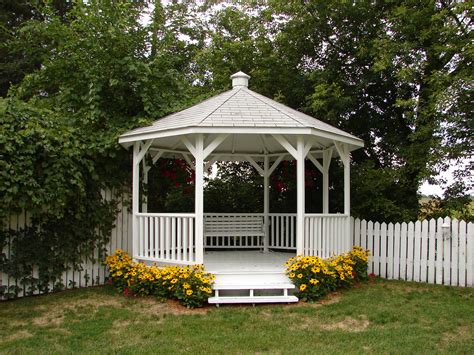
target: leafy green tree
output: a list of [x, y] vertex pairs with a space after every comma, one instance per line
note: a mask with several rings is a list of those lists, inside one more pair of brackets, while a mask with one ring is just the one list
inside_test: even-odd
[[[24, 76], [38, 69], [44, 58], [48, 54], [49, 46], [45, 46], [44, 44], [49, 42], [43, 37], [43, 46], [38, 46], [37, 37], [28, 31], [23, 31], [23, 25], [27, 25], [29, 20], [45, 20], [45, 15], [42, 11], [45, 5], [43, 1], [19, 0], [5, 0], [0, 3], [0, 96], [5, 97], [11, 85], [20, 83]], [[64, 20], [67, 12], [72, 6], [72, 2], [64, 0], [54, 0], [50, 2], [50, 9], [58, 16]]]
[[[164, 26], [164, 36], [154, 37], [149, 27], [142, 24], [143, 4], [90, 1], [86, 3], [76, 3], [64, 17], [58, 15], [54, 8], [46, 5], [41, 8], [41, 16], [26, 21], [19, 30], [22, 38], [35, 39], [35, 47], [42, 48], [40, 65], [9, 90], [9, 97], [0, 103], [1, 143], [1, 163], [0, 186], [2, 204], [0, 211], [2, 219], [9, 214], [23, 210], [28, 211], [32, 221], [31, 228], [16, 232], [4, 230], [0, 237], [1, 250], [7, 244], [16, 253], [1, 256], [0, 268], [32, 290], [39, 287], [46, 292], [51, 282], [55, 288], [63, 288], [58, 277], [64, 269], [75, 266], [84, 257], [96, 257], [94, 250], [102, 247], [110, 234], [115, 214], [115, 202], [103, 199], [103, 189], [109, 189], [120, 195], [129, 188], [130, 174], [130, 153], [117, 144], [118, 135], [127, 130], [142, 125], [188, 104], [190, 86], [182, 69], [183, 61], [179, 52], [173, 57], [173, 37]], [[10, 41], [16, 52], [27, 53], [31, 41]], [[32, 279], [31, 272], [33, 265], [41, 265], [39, 279]], [[153, 42], [155, 46], [154, 55], [149, 52]]]
[[[418, 188], [423, 180], [433, 176], [446, 167], [445, 153], [454, 158], [465, 157], [468, 152], [464, 149], [471, 144], [461, 137], [462, 143], [445, 140], [447, 128], [454, 125], [462, 137], [471, 133], [465, 120], [467, 106], [459, 104], [465, 95], [460, 88], [468, 88], [472, 83], [469, 66], [471, 56], [468, 24], [471, 20], [468, 8], [465, 3], [438, 1], [383, 3], [351, 3], [334, 1], [286, 2], [275, 1], [271, 3], [275, 12], [286, 17], [276, 41], [280, 47], [291, 48], [287, 53], [293, 59], [296, 55], [313, 88], [306, 95], [306, 112], [352, 133], [365, 140], [366, 148], [353, 153], [353, 211], [356, 216], [388, 220], [406, 220], [416, 218], [418, 213]], [[451, 109], [461, 110], [455, 118], [441, 108], [442, 98], [449, 90], [454, 93]]]

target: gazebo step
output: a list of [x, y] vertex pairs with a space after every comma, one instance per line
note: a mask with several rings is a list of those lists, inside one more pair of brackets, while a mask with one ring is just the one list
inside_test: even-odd
[[258, 271], [243, 271], [239, 271], [220, 273], [216, 274], [216, 279], [213, 287], [215, 295], [209, 299], [209, 304], [224, 304], [229, 303], [234, 304], [243, 303], [247, 304], [262, 303], [280, 303], [297, 302], [298, 298], [289, 294], [295, 287], [285, 273], [281, 271], [262, 272]]
[[270, 289], [266, 285], [279, 286], [272, 288], [279, 289], [289, 289], [293, 286], [288, 276], [281, 272], [271, 272], [267, 273], [259, 272], [244, 272], [229, 273], [219, 273], [215, 274], [216, 278], [215, 283], [215, 287], [220, 287], [224, 286], [238, 290], [247, 289], [252, 289], [248, 286], [253, 286], [255, 289], [262, 288]]
[[211, 304], [217, 304], [215, 305], [224, 304], [244, 304], [267, 303], [294, 303], [300, 300], [295, 296], [252, 296], [254, 297], [248, 296], [229, 296], [227, 297], [212, 297], [207, 301]]
[[217, 283], [213, 285], [213, 290], [284, 290], [288, 290], [296, 288], [292, 283], [272, 283], [250, 284], [219, 284]]

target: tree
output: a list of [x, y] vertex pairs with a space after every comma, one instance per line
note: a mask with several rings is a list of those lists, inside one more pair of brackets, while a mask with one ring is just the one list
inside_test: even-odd
[[[48, 53], [50, 43], [46, 38], [42, 38], [43, 42], [43, 46], [38, 45], [38, 38], [29, 31], [23, 31], [23, 26], [28, 24], [28, 20], [45, 20], [44, 4], [43, 1], [11, 0], [5, 0], [0, 3], [0, 96], [5, 97], [11, 85], [20, 83], [24, 76], [40, 68], [41, 63]], [[72, 2], [61, 0], [52, 0], [48, 11], [52, 11], [64, 21], [67, 13], [72, 6]]]
[[[9, 89], [8, 98], [0, 102], [1, 160], [0, 188], [2, 204], [0, 212], [3, 221], [8, 214], [27, 210], [32, 222], [29, 228], [19, 231], [2, 231], [0, 238], [0, 251], [8, 243], [14, 252], [9, 256], [1, 255], [0, 268], [33, 291], [37, 286], [47, 291], [52, 283], [55, 289], [63, 287], [58, 277], [65, 268], [76, 267], [80, 259], [97, 257], [96, 248], [101, 249], [110, 234], [115, 214], [115, 202], [105, 200], [101, 193], [107, 188], [120, 195], [129, 188], [130, 154], [118, 144], [118, 135], [127, 130], [147, 123], [187, 104], [190, 87], [183, 72], [180, 52], [173, 55], [170, 37], [160, 37], [154, 55], [150, 56], [151, 31], [140, 22], [143, 4], [100, 2], [90, 1], [86, 3], [77, 3], [61, 18], [51, 6], [41, 7], [41, 16], [25, 21], [19, 29], [18, 41], [9, 41], [9, 49], [27, 54], [31, 43], [20, 38], [34, 39], [35, 48], [41, 48], [41, 65], [35, 67], [16, 85]], [[39, 265], [39, 280], [32, 278], [31, 271], [34, 265]]]
[[[473, 146], [464, 137], [473, 134], [471, 124], [465, 121], [467, 107], [462, 105], [463, 89], [473, 88], [468, 63], [472, 62], [468, 26], [470, 19], [469, 9], [463, 3], [439, 1], [388, 3], [350, 3], [334, 1], [286, 2], [275, 1], [271, 3], [275, 13], [286, 16], [276, 42], [281, 48], [292, 48], [284, 52], [289, 58], [298, 58], [300, 67], [311, 83], [312, 89], [306, 93], [306, 106], [302, 108], [311, 114], [358, 136], [366, 142], [366, 148], [353, 153], [353, 213], [357, 216], [388, 220], [403, 220], [416, 219], [418, 212], [418, 188], [423, 180], [431, 177], [446, 167], [445, 153], [456, 159], [470, 154], [466, 146]], [[452, 109], [462, 111], [452, 117], [442, 106], [442, 97], [450, 90], [454, 94], [449, 101]], [[445, 128], [452, 126], [463, 133], [454, 135]]]

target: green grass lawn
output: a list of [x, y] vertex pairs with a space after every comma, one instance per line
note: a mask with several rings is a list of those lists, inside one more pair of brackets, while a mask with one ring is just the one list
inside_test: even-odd
[[378, 281], [333, 295], [320, 303], [311, 304], [251, 306], [241, 307], [232, 306], [212, 307], [193, 311], [185, 309], [173, 303], [159, 303], [153, 299], [125, 298], [107, 287], [91, 288], [0, 303], [0, 352], [23, 353], [53, 352], [122, 353], [179, 353], [183, 352], [202, 353], [388, 353], [474, 353], [474, 289], [468, 289], [391, 281]]

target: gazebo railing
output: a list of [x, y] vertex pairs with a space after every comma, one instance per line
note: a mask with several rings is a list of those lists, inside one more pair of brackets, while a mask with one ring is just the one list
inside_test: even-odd
[[275, 249], [290, 250], [296, 250], [296, 213], [269, 213], [269, 237], [268, 244], [269, 248]]
[[[140, 260], [144, 260], [186, 265], [196, 263], [195, 213], [138, 213], [138, 239], [136, 245], [137, 251], [134, 256]], [[227, 213], [223, 214], [211, 213], [205, 213], [204, 222], [213, 223], [213, 233], [206, 234], [210, 225], [204, 227], [204, 243], [207, 248], [233, 249], [264, 248], [265, 228], [264, 214]], [[304, 225], [303, 254], [319, 256], [324, 258], [348, 251], [350, 246], [349, 216], [342, 214], [304, 214]], [[269, 213], [268, 218], [268, 248], [282, 250], [297, 250], [296, 213]]]
[[303, 254], [311, 256], [317, 256], [325, 258], [348, 251], [350, 247], [349, 222], [349, 216], [342, 214], [305, 214], [304, 222], [305, 226], [303, 248]]
[[161, 213], [137, 213], [138, 223], [138, 250], [137, 257], [142, 260], [163, 262], [181, 264], [191, 264], [195, 262], [195, 214]]

